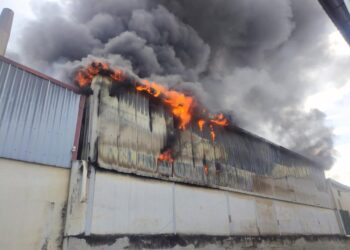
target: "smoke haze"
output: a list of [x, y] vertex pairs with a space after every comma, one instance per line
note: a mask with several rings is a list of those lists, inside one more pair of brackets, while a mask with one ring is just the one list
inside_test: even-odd
[[[88, 0], [66, 1], [62, 0], [61, 4], [53, 3], [40, 4], [37, 11], [37, 19], [29, 23], [23, 34], [21, 45], [23, 61], [37, 68], [69, 82], [74, 69], [97, 58], [107, 59], [112, 65], [127, 69], [142, 77], [151, 78], [175, 87], [192, 91], [204, 103], [214, 111], [224, 111], [232, 114], [233, 122], [244, 128], [323, 163], [327, 168], [333, 164], [333, 132], [325, 123], [325, 115], [319, 110], [305, 111], [304, 106], [305, 99], [319, 88], [319, 81], [330, 77], [324, 69], [328, 61], [332, 72], [337, 71], [328, 52], [327, 33], [332, 28], [332, 24], [317, 1], [293, 0], [267, 0], [263, 1], [249, 0], [180, 0], [176, 1], [156, 0], [106, 0], [102, 1]], [[344, 73], [340, 71], [338, 77], [340, 85]], [[339, 62], [349, 66], [349, 61]]]

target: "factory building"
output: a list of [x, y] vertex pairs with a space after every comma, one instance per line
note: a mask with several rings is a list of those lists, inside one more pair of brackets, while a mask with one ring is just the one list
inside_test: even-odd
[[[87, 92], [74, 85], [61, 82], [0, 55], [0, 222], [0, 249], [200, 249], [240, 249], [244, 248], [277, 249], [349, 249], [348, 230], [346, 220], [347, 203], [335, 195], [347, 196], [347, 189], [325, 179], [323, 165], [246, 131], [234, 125], [200, 127], [194, 122], [190, 121], [186, 129], [179, 129], [179, 121], [160, 100], [130, 87], [139, 83], [127, 79], [119, 79], [119, 83], [104, 74], [94, 76]], [[164, 161], [159, 157], [171, 149], [171, 158]], [[11, 25], [5, 25], [5, 38]], [[12, 20], [11, 13], [7, 11], [7, 20]], [[8, 38], [0, 47], [6, 49]]]
[[[0, 218], [2, 222], [0, 244], [1, 249], [119, 249], [125, 247], [133, 249], [192, 249], [196, 247], [207, 249], [241, 248], [255, 246], [268, 249], [275, 244], [281, 247], [291, 246], [295, 249], [327, 249], [331, 248], [348, 249], [344, 226], [321, 166], [306, 158], [234, 126], [215, 128], [216, 140], [211, 140], [208, 128], [201, 131], [193, 123], [185, 130], [179, 130], [174, 119], [162, 104], [142, 93], [137, 93], [128, 88], [115, 88], [112, 80], [104, 76], [96, 76], [91, 84], [92, 95], [82, 95], [79, 88], [60, 82], [1, 56], [0, 61], [0, 173], [1, 207]], [[170, 137], [175, 142], [172, 146], [176, 153], [173, 162], [156, 160]]]
[[[346, 41], [350, 46], [350, 0], [318, 0], [330, 18], [343, 36]], [[338, 212], [341, 216], [342, 222], [347, 235], [350, 235], [350, 215], [349, 217], [350, 209], [350, 188], [335, 181], [330, 179], [329, 182], [332, 191], [331, 193], [335, 203]]]

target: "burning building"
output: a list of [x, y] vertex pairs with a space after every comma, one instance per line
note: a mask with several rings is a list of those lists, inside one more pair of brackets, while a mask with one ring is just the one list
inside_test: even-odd
[[263, 249], [279, 248], [304, 249], [348, 249], [349, 240], [345, 237], [346, 232], [329, 185], [326, 181], [322, 164], [250, 133], [235, 125], [235, 120], [222, 113], [212, 113], [194, 95], [158, 83], [123, 70], [113, 68], [105, 62], [94, 62], [86, 68], [81, 68], [76, 72], [75, 79], [79, 86], [63, 83], [0, 55], [0, 222], [0, 249], [236, 249], [257, 247]]
[[112, 68], [106, 64], [96, 63], [89, 68], [79, 70], [76, 79], [83, 88], [65, 84], [1, 56], [0, 71], [0, 139], [0, 169], [3, 211], [0, 215], [1, 221], [7, 225], [1, 229], [0, 246], [6, 249], [61, 249], [119, 249], [126, 246], [132, 249], [172, 249], [197, 247], [205, 249], [219, 249], [254, 246], [268, 249], [275, 244], [282, 247], [291, 243], [294, 248], [325, 249], [335, 246], [339, 249], [347, 249], [347, 242], [343, 236], [345, 232], [325, 178], [322, 166], [307, 158], [250, 133], [238, 127], [223, 114], [211, 114], [192, 96]]
[[[297, 191], [293, 189], [300, 187], [298, 182], [300, 178], [304, 181], [315, 183], [307, 187], [312, 189], [318, 194], [317, 199], [313, 199], [313, 205], [320, 205], [327, 201], [325, 193], [327, 189], [324, 179], [322, 166], [304, 157], [249, 133], [234, 125], [222, 114], [210, 114], [197, 102], [195, 98], [174, 90], [170, 90], [157, 83], [129, 76], [120, 70], [111, 70], [107, 64], [93, 63], [88, 69], [79, 71], [76, 79], [82, 87], [86, 87], [86, 83], [91, 84], [91, 90], [93, 94], [89, 96], [85, 113], [83, 147], [81, 155], [82, 159], [89, 160], [99, 167], [123, 172], [156, 177], [207, 186], [238, 189], [270, 195], [274, 194], [281, 198], [292, 195], [288, 191], [306, 193], [311, 190]], [[302, 195], [299, 201], [310, 202], [310, 197]], [[288, 177], [293, 179], [293, 188], [287, 182]]]

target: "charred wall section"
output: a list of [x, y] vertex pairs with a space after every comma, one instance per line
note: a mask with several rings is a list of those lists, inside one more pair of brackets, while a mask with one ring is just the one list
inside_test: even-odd
[[204, 250], [223, 250], [230, 249], [234, 250], [249, 249], [263, 249], [267, 250], [274, 249], [299, 250], [307, 249], [312, 250], [326, 250], [330, 249], [347, 250], [350, 240], [344, 237], [299, 237], [301, 236], [293, 237], [232, 237], [198, 236], [184, 236], [180, 235], [172, 236], [156, 235], [154, 236], [147, 236], [101, 237], [90, 237], [85, 239], [77, 238], [71, 238], [67, 240], [67, 245], [66, 249], [72, 249], [76, 250], [81, 249], [88, 250], [101, 249], [101, 245], [105, 250], [120, 249], [128, 249], [132, 250], [149, 249], [158, 250], [156, 249], [189, 250], [197, 249]]
[[[131, 89], [125, 88], [116, 89], [108, 79], [99, 76], [94, 79], [92, 85], [93, 93], [89, 98], [85, 113], [82, 159], [88, 159], [102, 168], [124, 172], [205, 186], [234, 189], [272, 196], [282, 199], [319, 206], [332, 207], [323, 171], [312, 162], [305, 158], [283, 148], [277, 146], [237, 128], [223, 128], [215, 127], [216, 137], [215, 141], [211, 140], [209, 129], [200, 130], [194, 123], [184, 131], [176, 129], [176, 122], [164, 106], [152, 99]], [[159, 155], [167, 147], [173, 148], [174, 162], [161, 162], [157, 160]]]

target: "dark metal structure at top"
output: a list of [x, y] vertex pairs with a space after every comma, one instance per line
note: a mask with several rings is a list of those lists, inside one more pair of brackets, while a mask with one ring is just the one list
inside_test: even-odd
[[329, 16], [333, 22], [337, 27], [344, 37], [350, 46], [350, 1], [348, 0], [319, 0], [320, 3]]

